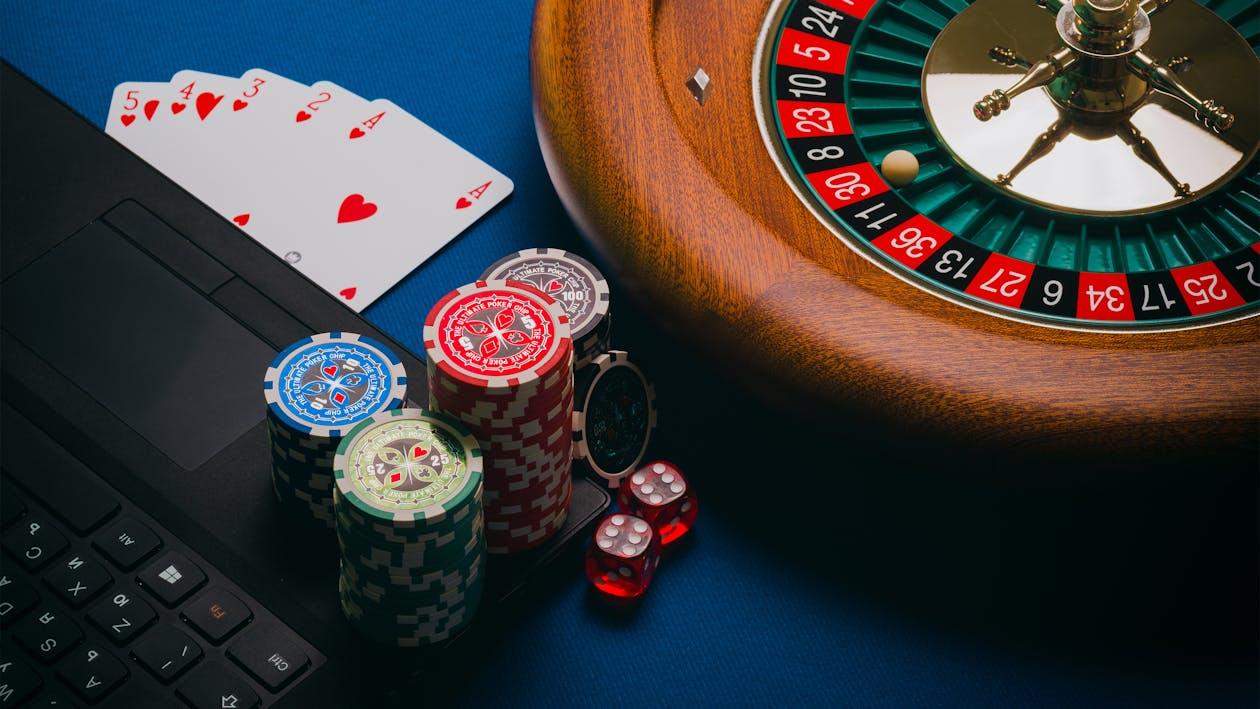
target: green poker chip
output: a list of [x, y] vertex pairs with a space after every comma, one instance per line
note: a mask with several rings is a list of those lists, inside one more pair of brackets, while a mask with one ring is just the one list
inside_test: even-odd
[[421, 409], [399, 409], [374, 415], [354, 427], [340, 445], [334, 463], [333, 475], [340, 500], [349, 506], [348, 516], [399, 524], [417, 523], [421, 527], [439, 521], [465, 505], [482, 481], [483, 463], [476, 439], [459, 424], [448, 417]]
[[[486, 553], [483, 460], [477, 441], [461, 424], [448, 416], [420, 409], [401, 409], [373, 415], [350, 430], [339, 445], [331, 468], [332, 518], [341, 554], [339, 594], [344, 615], [366, 637], [393, 646], [422, 646], [442, 641], [464, 627], [474, 615], [481, 598]], [[297, 465], [314, 485], [323, 481], [312, 466]]]

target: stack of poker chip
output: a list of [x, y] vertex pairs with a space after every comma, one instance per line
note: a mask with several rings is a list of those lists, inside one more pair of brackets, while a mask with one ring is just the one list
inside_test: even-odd
[[337, 449], [348, 429], [374, 414], [401, 407], [406, 395], [407, 377], [401, 360], [383, 344], [355, 333], [321, 333], [295, 342], [275, 357], [264, 376], [264, 393], [268, 408], [267, 421], [271, 447], [273, 491], [281, 504], [332, 529], [334, 523], [332, 493], [332, 463]]
[[456, 417], [476, 436], [486, 457], [485, 492], [487, 550], [495, 554], [513, 553], [539, 546], [564, 526], [572, 487], [572, 468], [573, 353], [568, 317], [561, 304], [528, 283], [496, 280], [468, 284], [442, 297], [427, 316], [423, 336], [428, 363], [430, 407]]
[[529, 283], [558, 301], [564, 308], [569, 317], [575, 357], [575, 369], [580, 368], [611, 348], [610, 286], [599, 270], [584, 258], [560, 249], [550, 248], [536, 248], [523, 250], [504, 257], [485, 270], [480, 280], [509, 280]]
[[588, 365], [576, 373], [576, 394], [573, 418], [573, 456], [606, 483], [609, 488], [617, 489], [625, 478], [638, 468], [646, 453], [652, 432], [656, 425], [655, 390], [625, 351], [613, 350], [597, 357]]
[[485, 571], [485, 545], [483, 503], [483, 457], [475, 438], [453, 418], [423, 409], [401, 409], [377, 414], [357, 425], [339, 447], [334, 464], [334, 501], [337, 534], [341, 555], [339, 595], [344, 615], [365, 637], [397, 647], [422, 647], [454, 637], [472, 620], [480, 602]]

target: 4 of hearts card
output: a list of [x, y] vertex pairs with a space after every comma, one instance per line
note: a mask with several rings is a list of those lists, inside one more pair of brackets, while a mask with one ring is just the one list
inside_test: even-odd
[[328, 81], [305, 85], [257, 68], [237, 78], [183, 70], [166, 82], [126, 82], [115, 87], [105, 131], [168, 176], [358, 313], [509, 195], [514, 187], [508, 178], [388, 100], [368, 100]]

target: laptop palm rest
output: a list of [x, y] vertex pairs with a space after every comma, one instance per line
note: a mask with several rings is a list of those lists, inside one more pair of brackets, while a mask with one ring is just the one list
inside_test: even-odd
[[96, 220], [7, 280], [2, 288], [3, 318], [6, 329], [183, 468], [193, 471], [262, 420], [265, 409], [261, 394], [261, 377], [276, 351], [209, 300], [104, 223]]

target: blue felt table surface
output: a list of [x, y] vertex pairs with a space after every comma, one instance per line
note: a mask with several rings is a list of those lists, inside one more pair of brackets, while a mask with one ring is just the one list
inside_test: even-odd
[[[1225, 565], [1204, 562], [1194, 546], [1180, 548], [1181, 529], [1199, 529], [1221, 515], [1219, 508], [1179, 509], [1173, 484], [1156, 484], [1148, 503], [1153, 533], [1108, 526], [1106, 505], [1129, 497], [1107, 486], [1077, 495], [1053, 484], [1027, 489], [983, 473], [968, 477], [955, 456], [941, 456], [935, 471], [922, 471], [903, 443], [864, 453], [864, 428], [811, 442], [798, 440], [720, 378], [688, 369], [701, 365], [627, 301], [615, 301], [617, 345], [638, 353], [659, 382], [663, 430], [655, 451], [691, 469], [703, 503], [695, 540], [668, 558], [645, 603], [632, 612], [611, 612], [593, 599], [577, 567], [562, 569], [520, 603], [479, 653], [476, 671], [450, 677], [468, 684], [455, 698], [470, 705], [959, 706], [1256, 706], [1258, 681], [1253, 644], [1218, 646], [1180, 599]], [[534, 245], [586, 250], [558, 200], [541, 159], [531, 114], [528, 47], [533, 6], [531, 0], [334, 2], [86, 2], [6, 0], [0, 5], [0, 54], [92, 121], [102, 126], [116, 83], [164, 80], [183, 68], [236, 76], [257, 66], [307, 84], [328, 79], [366, 98], [389, 98], [513, 179], [513, 196], [367, 310], [365, 316], [414, 351], [421, 351], [420, 324], [430, 304], [504, 254]], [[1253, 515], [1233, 526], [1255, 541], [1254, 485], [1234, 482], [1199, 493], [1202, 500]], [[1170, 587], [1146, 594], [1146, 581], [1127, 588], [1111, 559]], [[1075, 553], [1054, 556], [1064, 544], [1107, 551], [1077, 567]], [[1241, 583], [1253, 583], [1254, 544], [1243, 543]], [[1080, 540], [1062, 520], [1078, 517], [1099, 540]], [[1255, 631], [1254, 609], [1237, 619]], [[1229, 507], [1236, 492], [1253, 500]], [[1222, 622], [1209, 606], [1205, 623]], [[1144, 548], [1153, 534], [1161, 549]]]

